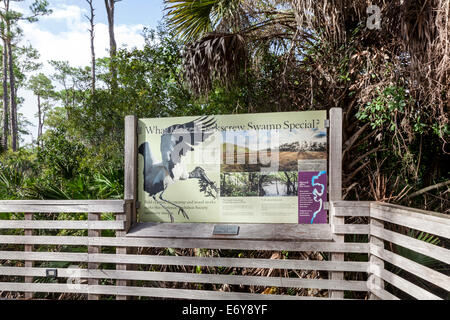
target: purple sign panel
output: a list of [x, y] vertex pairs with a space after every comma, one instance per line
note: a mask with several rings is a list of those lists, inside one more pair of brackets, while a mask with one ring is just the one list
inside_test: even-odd
[[299, 224], [320, 224], [327, 223], [327, 212], [324, 207], [327, 200], [327, 175], [326, 171], [302, 171], [298, 173], [298, 210]]

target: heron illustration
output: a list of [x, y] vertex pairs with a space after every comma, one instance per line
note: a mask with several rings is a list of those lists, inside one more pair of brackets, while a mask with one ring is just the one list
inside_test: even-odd
[[208, 178], [204, 169], [198, 166], [193, 171], [188, 172], [186, 168], [181, 162], [182, 156], [186, 155], [188, 151], [194, 151], [194, 146], [204, 142], [212, 135], [216, 120], [207, 116], [182, 124], [176, 124], [166, 128], [161, 136], [161, 143], [160, 147], [162, 162], [157, 163], [153, 155], [148, 142], [145, 142], [140, 145], [138, 151], [143, 157], [144, 163], [144, 191], [148, 193], [168, 214], [172, 223], [174, 222], [174, 216], [167, 206], [172, 205], [178, 209], [178, 214], [182, 214], [184, 218], [189, 219], [189, 217], [184, 209], [180, 206], [164, 198], [163, 195], [168, 186], [180, 180], [195, 179], [199, 179], [199, 183], [200, 191], [211, 197], [216, 198], [218, 190], [214, 182]]

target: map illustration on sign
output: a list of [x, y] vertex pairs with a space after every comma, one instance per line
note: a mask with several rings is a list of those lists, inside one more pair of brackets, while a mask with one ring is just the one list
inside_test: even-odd
[[[309, 169], [301, 168], [302, 165], [299, 161], [299, 175], [298, 179], [299, 185], [298, 189], [299, 219], [299, 224], [304, 224], [327, 223], [327, 213], [324, 206], [327, 199], [327, 175], [325, 170], [317, 171], [306, 171]], [[314, 167], [316, 168], [326, 166], [326, 160], [323, 163], [317, 162]], [[314, 168], [309, 168], [310, 170]]]
[[[299, 223], [299, 193], [300, 187], [299, 162], [307, 160], [326, 160], [326, 131], [324, 127], [326, 111], [309, 111], [303, 112], [271, 113], [147, 119], [139, 119], [138, 152], [138, 198], [141, 204], [137, 214], [140, 222], [266, 223]], [[322, 178], [318, 177], [314, 182], [316, 199], [320, 198], [326, 191], [326, 177], [325, 186], [321, 188]], [[319, 211], [313, 221], [320, 218]]]
[[[314, 202], [318, 203], [318, 208], [315, 210], [311, 219], [311, 224], [313, 224], [319, 213], [321, 213], [325, 211], [324, 206], [324, 202], [323, 197], [325, 196], [326, 198], [326, 171], [320, 171], [317, 175], [313, 176], [312, 180], [312, 186], [314, 187], [313, 194], [313, 198]], [[320, 177], [325, 177], [325, 179], [322, 179], [321, 183], [315, 181], [320, 179]]]

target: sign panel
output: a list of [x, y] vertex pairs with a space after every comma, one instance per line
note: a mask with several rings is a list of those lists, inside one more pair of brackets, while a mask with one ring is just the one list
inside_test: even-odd
[[326, 159], [302, 159], [298, 161], [298, 205], [299, 223], [302, 224], [327, 223], [327, 212], [325, 209], [325, 203], [327, 200], [327, 163]]
[[[326, 131], [324, 127], [326, 111], [309, 111], [304, 112], [270, 113], [146, 119], [139, 119], [138, 152], [138, 199], [141, 203], [138, 213], [140, 222], [178, 222], [229, 223], [301, 223], [299, 201], [301, 202], [299, 182], [302, 178], [301, 164], [326, 160]], [[322, 221], [322, 215], [317, 214], [313, 222]], [[324, 177], [320, 176], [314, 183], [322, 184]], [[316, 192], [321, 191], [326, 196], [326, 189], [315, 188]]]
[[298, 201], [299, 209], [298, 214], [300, 224], [327, 223], [327, 213], [324, 207], [327, 198], [326, 194], [327, 190], [327, 178], [326, 171], [305, 171], [299, 172], [298, 181]]

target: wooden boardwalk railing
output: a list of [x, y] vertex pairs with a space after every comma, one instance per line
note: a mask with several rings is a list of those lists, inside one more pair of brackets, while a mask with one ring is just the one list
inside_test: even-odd
[[[323, 299], [324, 297], [272, 294], [249, 293], [245, 292], [226, 292], [209, 289], [203, 289], [202, 285], [225, 284], [238, 287], [253, 286], [267, 288], [300, 288], [324, 290], [342, 293], [342, 297], [354, 297], [349, 293], [362, 293], [362, 297], [385, 299], [407, 298], [428, 299], [445, 299], [450, 289], [449, 274], [411, 260], [395, 251], [397, 245], [440, 261], [448, 267], [450, 260], [450, 252], [445, 246], [450, 236], [450, 219], [446, 216], [397, 206], [368, 202], [335, 201], [330, 203], [331, 214], [339, 218], [342, 225], [299, 226], [297, 238], [286, 239], [275, 234], [271, 240], [252, 239], [250, 230], [245, 239], [228, 239], [223, 237], [197, 238], [188, 232], [171, 235], [167, 231], [168, 225], [154, 225], [152, 231], [146, 233], [137, 227], [128, 233], [130, 202], [121, 200], [89, 201], [0, 201], [0, 212], [26, 213], [23, 220], [0, 220], [0, 230], [15, 229], [15, 234], [0, 235], [0, 294], [26, 293], [26, 298], [32, 298], [32, 294], [37, 292], [86, 294], [88, 299], [99, 299], [103, 296], [116, 296], [120, 299], [128, 296], [193, 299]], [[146, 252], [143, 248], [192, 248], [252, 251], [322, 252], [329, 257], [333, 254], [342, 254], [341, 259], [325, 260], [307, 260], [303, 257], [313, 256], [306, 253], [302, 258], [250, 258], [165, 255]], [[276, 276], [194, 273], [192, 266], [228, 268], [258, 268], [262, 270], [283, 270]], [[411, 229], [424, 231], [442, 239], [438, 246], [416, 239], [406, 232]], [[84, 220], [58, 220], [60, 213], [88, 213]], [[309, 271], [321, 271], [321, 278], [307, 278], [303, 276]], [[85, 233], [80, 232], [56, 235], [56, 230], [89, 230]], [[56, 283], [48, 283], [47, 271], [55, 272]], [[129, 266], [155, 266], [151, 271], [141, 271]], [[66, 262], [70, 267], [48, 267], [49, 263]], [[198, 284], [194, 289], [180, 288], [180, 284]], [[337, 278], [331, 276], [327, 279], [327, 272], [343, 275]], [[115, 220], [102, 220], [107, 216], [111, 219], [111, 213], [115, 215]], [[47, 213], [34, 219], [29, 215]], [[110, 230], [107, 236], [102, 236], [102, 230]], [[24, 245], [24, 251], [17, 251], [18, 245]], [[314, 235], [303, 235], [309, 228]], [[416, 278], [424, 279], [430, 286], [425, 285]], [[50, 230], [43, 236], [38, 230]], [[190, 267], [189, 272], [182, 272]]]
[[[373, 282], [368, 282], [369, 290], [381, 299], [395, 299], [399, 297], [392, 294], [393, 290], [399, 295], [407, 298], [426, 299], [450, 299], [450, 267], [450, 252], [448, 248], [450, 236], [450, 217], [442, 214], [388, 204], [376, 203], [370, 203], [370, 219], [376, 223], [370, 223], [370, 235], [379, 241], [370, 243], [370, 255], [375, 257], [381, 264], [371, 263], [369, 271], [373, 278]], [[427, 259], [416, 259], [420, 261], [425, 261], [429, 264], [437, 265], [441, 262], [439, 270], [412, 260], [406, 256], [402, 256], [399, 252], [404, 252], [403, 248], [408, 249], [410, 253], [415, 255], [419, 254]], [[439, 245], [416, 239], [412, 234], [418, 235], [421, 231], [427, 234], [426, 238], [439, 240]], [[383, 266], [386, 262], [395, 267], [396, 273], [386, 270]], [[383, 286], [383, 281], [390, 285], [389, 293]]]

